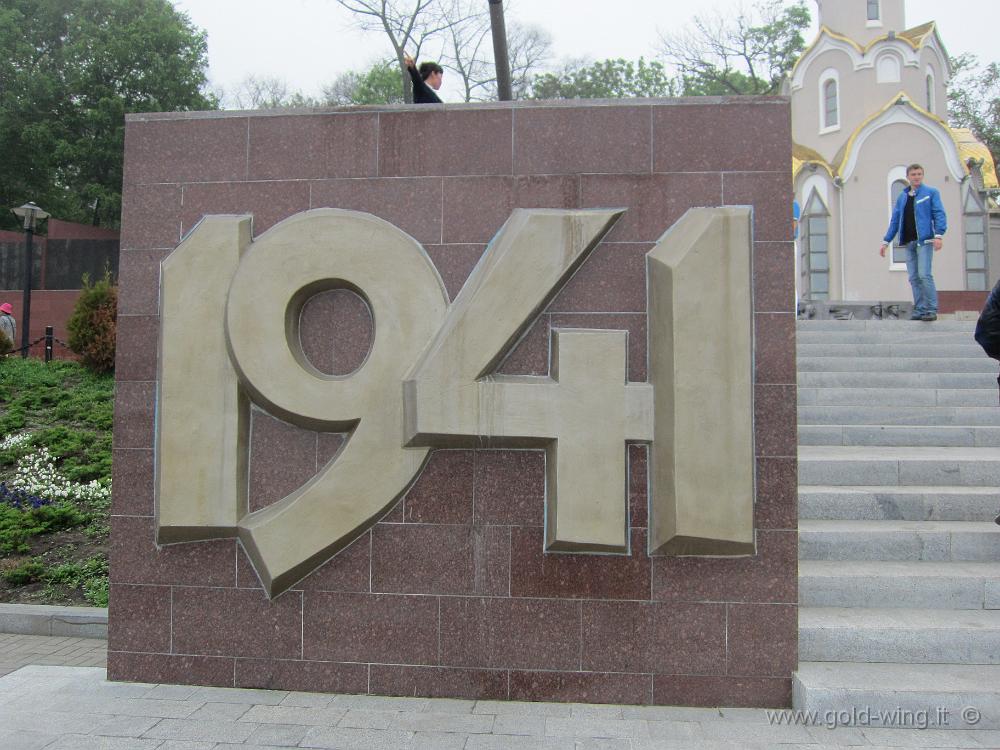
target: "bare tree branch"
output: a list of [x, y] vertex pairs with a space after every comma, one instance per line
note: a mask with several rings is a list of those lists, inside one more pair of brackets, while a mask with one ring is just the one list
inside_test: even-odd
[[425, 43], [447, 29], [452, 22], [444, 18], [441, 8], [442, 0], [414, 0], [410, 3], [403, 0], [335, 0], [338, 4], [356, 16], [357, 26], [364, 31], [380, 31], [385, 34], [391, 45], [400, 70], [401, 83], [406, 101], [412, 102], [412, 91], [410, 79], [405, 69], [404, 56], [408, 50], [414, 57], [418, 57]]
[[802, 32], [809, 24], [809, 13], [802, 1], [787, 7], [779, 0], [762, 0], [749, 9], [739, 6], [735, 12], [724, 16], [718, 11], [696, 16], [690, 29], [660, 35], [662, 58], [679, 73], [686, 94], [763, 94], [776, 92], [804, 47]]

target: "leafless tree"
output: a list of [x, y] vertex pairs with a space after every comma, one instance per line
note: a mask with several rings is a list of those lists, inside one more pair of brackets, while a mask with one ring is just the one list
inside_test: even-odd
[[[464, 101], [493, 100], [497, 98], [496, 72], [491, 35], [490, 18], [487, 3], [482, 0], [452, 0], [443, 12], [452, 22], [446, 30], [446, 45], [442, 57], [443, 63], [457, 74], [461, 82]], [[508, 25], [508, 52], [514, 98], [525, 98], [530, 90], [531, 79], [551, 52], [551, 37], [539, 27], [521, 25], [515, 21]]]
[[463, 100], [467, 102], [488, 98], [492, 61], [492, 42], [490, 34], [490, 18], [487, 4], [483, 1], [478, 10], [470, 6], [469, 0], [451, 0], [442, 6], [443, 15], [450, 22], [444, 33], [445, 43], [440, 62], [456, 73], [461, 83]]
[[274, 76], [258, 76], [250, 73], [232, 90], [218, 89], [216, 94], [225, 107], [244, 110], [315, 106], [318, 102], [305, 96], [301, 92], [292, 90], [284, 79]]
[[531, 83], [534, 77], [550, 58], [552, 45], [551, 35], [542, 28], [535, 26], [524, 26], [515, 22], [509, 26], [508, 37], [509, 55], [513, 95], [515, 99], [527, 99], [531, 91]]
[[408, 53], [417, 59], [426, 42], [446, 31], [455, 20], [446, 17], [442, 0], [335, 0], [338, 4], [355, 15], [358, 27], [365, 31], [379, 31], [385, 33], [391, 44], [400, 69], [405, 100], [412, 103], [412, 89], [410, 79], [405, 70], [404, 55]]
[[[335, 0], [354, 15], [361, 30], [383, 32], [389, 40], [400, 68], [405, 101], [412, 101], [411, 84], [403, 63], [404, 52], [418, 58], [427, 44], [441, 44], [441, 64], [455, 73], [461, 82], [463, 100], [467, 101], [496, 99], [496, 80], [490, 29], [489, 10], [486, 0]], [[508, 26], [508, 42], [513, 86], [516, 99], [527, 95], [532, 76], [549, 53], [551, 41], [546, 32], [535, 27], [524, 27], [514, 22]]]
[[686, 94], [763, 94], [776, 92], [804, 47], [802, 32], [810, 23], [809, 11], [801, 1], [785, 7], [780, 0], [762, 0], [749, 8], [740, 5], [734, 12], [724, 14], [718, 11], [695, 16], [690, 27], [677, 32], [661, 34], [661, 54], [665, 61], [678, 71]]

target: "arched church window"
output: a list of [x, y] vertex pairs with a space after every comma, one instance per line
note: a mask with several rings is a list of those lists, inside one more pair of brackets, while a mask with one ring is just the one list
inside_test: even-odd
[[927, 110], [933, 113], [935, 108], [934, 89], [934, 77], [932, 69], [928, 67], [925, 81], [926, 89], [926, 106]]
[[867, 21], [876, 21], [880, 20], [880, 0], [867, 0]]
[[801, 293], [803, 299], [818, 300], [829, 299], [830, 282], [829, 241], [829, 211], [815, 188], [807, 200], [801, 219], [800, 254]]
[[986, 211], [973, 190], [967, 190], [963, 208], [966, 279], [966, 289], [972, 291], [985, 291], [989, 289], [988, 282], [987, 241]]
[[878, 83], [899, 83], [901, 79], [900, 69], [901, 71], [900, 60], [893, 54], [889, 53], [879, 56], [876, 67], [876, 75]]
[[822, 89], [823, 100], [822, 107], [822, 130], [831, 129], [839, 126], [839, 88], [837, 78], [831, 78], [823, 82]]

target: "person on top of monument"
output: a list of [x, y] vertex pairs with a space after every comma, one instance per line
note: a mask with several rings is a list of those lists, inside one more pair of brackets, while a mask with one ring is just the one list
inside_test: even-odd
[[418, 69], [414, 59], [408, 54], [404, 54], [404, 61], [413, 83], [413, 100], [415, 104], [432, 103], [443, 103], [435, 92], [440, 89], [443, 75], [443, 68], [434, 62], [427, 62], [421, 63]]
[[933, 253], [941, 250], [944, 235], [947, 229], [947, 221], [939, 191], [923, 183], [924, 171], [920, 164], [911, 164], [906, 171], [909, 188], [901, 192], [894, 206], [889, 226], [880, 249], [880, 256], [885, 257], [887, 247], [898, 234], [900, 244], [906, 246], [906, 262], [915, 305], [910, 320], [932, 321], [937, 319], [938, 297], [931, 271]]

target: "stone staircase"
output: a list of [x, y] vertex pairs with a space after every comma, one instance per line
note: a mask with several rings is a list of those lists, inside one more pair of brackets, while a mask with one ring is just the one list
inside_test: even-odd
[[[1000, 528], [992, 520], [1000, 507], [1000, 407], [997, 384], [997, 363], [987, 358], [972, 338], [973, 322], [942, 320], [932, 323], [901, 321], [810, 321], [798, 323], [799, 469], [799, 668], [792, 683], [795, 708], [820, 711], [928, 712], [929, 722], [943, 728], [1000, 728]], [[871, 723], [883, 727], [894, 719]]]

